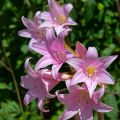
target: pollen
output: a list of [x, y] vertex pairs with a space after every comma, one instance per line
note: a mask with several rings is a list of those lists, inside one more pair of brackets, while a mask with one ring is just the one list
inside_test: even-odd
[[63, 24], [67, 22], [67, 19], [64, 15], [60, 15], [56, 17], [57, 21], [59, 24]]
[[97, 71], [95, 67], [93, 66], [88, 66], [86, 69], [86, 70], [88, 77], [91, 77], [95, 75]]

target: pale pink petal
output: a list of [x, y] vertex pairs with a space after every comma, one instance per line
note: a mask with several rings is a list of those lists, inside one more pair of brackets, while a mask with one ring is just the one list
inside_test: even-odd
[[30, 20], [26, 18], [23, 16], [22, 19], [22, 21], [25, 26], [25, 27], [29, 29], [29, 28], [32, 29], [36, 28], [34, 23]]
[[57, 96], [56, 95], [48, 93], [46, 96], [49, 98], [53, 98]]
[[74, 21], [73, 20], [73, 19], [69, 17], [67, 21], [66, 25], [76, 25], [78, 24]]
[[74, 85], [79, 83], [84, 82], [88, 80], [89, 82], [89, 80], [81, 70], [79, 70], [73, 77], [71, 81], [70, 85]]
[[33, 50], [38, 53], [42, 55], [48, 55], [48, 51], [46, 47], [46, 44], [45, 43], [37, 42], [38, 43], [33, 43], [32, 46], [32, 50]]
[[100, 58], [104, 64], [104, 68], [107, 69], [110, 64], [119, 56], [116, 55], [112, 56], [102, 57]]
[[88, 80], [84, 83], [86, 83], [90, 97], [90, 99], [93, 95], [95, 89], [97, 85], [97, 81], [94, 81]]
[[110, 112], [112, 109], [113, 108], [100, 102], [97, 103], [93, 103], [93, 109], [97, 111], [98, 112], [103, 112], [101, 113], [106, 112]]
[[32, 51], [34, 47], [33, 48], [33, 43], [34, 43], [38, 42], [34, 39], [31, 39], [28, 45], [29, 50], [31, 50]]
[[27, 105], [33, 100], [37, 98], [37, 96], [36, 96], [29, 91], [28, 91], [25, 96], [24, 99], [24, 104]]
[[28, 74], [31, 76], [35, 77], [36, 75], [35, 71], [32, 69], [29, 63], [29, 60], [32, 58], [27, 58], [25, 62], [25, 68]]
[[99, 99], [104, 95], [105, 89], [104, 85], [102, 85], [102, 87], [98, 90], [94, 92], [93, 97], [95, 99]]
[[68, 80], [65, 81], [67, 89], [69, 90], [70, 82], [71, 84], [71, 80], [72, 79]]
[[41, 23], [41, 11], [37, 11], [35, 14], [34, 18], [34, 22], [36, 25], [40, 25]]
[[87, 51], [84, 45], [79, 42], [77, 42], [76, 45], [76, 50], [78, 57], [83, 58], [87, 55], [86, 54]]
[[71, 58], [67, 60], [66, 63], [67, 63], [76, 70], [79, 70], [82, 64], [82, 60], [78, 58]]
[[51, 42], [56, 39], [55, 32], [54, 34], [54, 29], [52, 28], [53, 29], [48, 29], [46, 33], [47, 42], [49, 42], [47, 43]]
[[63, 8], [67, 16], [69, 14], [73, 7], [73, 5], [71, 4], [67, 4], [63, 6]]
[[52, 74], [55, 79], [59, 79], [59, 71], [61, 67], [63, 64], [64, 63], [60, 64], [53, 64], [52, 69]]
[[96, 48], [94, 47], [89, 47], [87, 52], [86, 55], [87, 58], [98, 58], [98, 53]]
[[49, 28], [50, 26], [50, 28], [55, 26], [55, 24], [51, 21], [44, 21], [40, 26], [40, 28], [46, 27]]
[[18, 31], [18, 35], [22, 37], [31, 38], [31, 32], [30, 34], [29, 30], [26, 29]]
[[45, 99], [38, 99], [38, 108], [43, 112], [49, 112], [49, 110], [45, 110], [43, 106], [44, 102], [43, 104], [44, 100]]
[[41, 19], [49, 21], [52, 21], [51, 17], [49, 12], [42, 12], [41, 15]]
[[35, 70], [39, 70], [41, 68], [47, 67], [49, 65], [53, 63], [52, 59], [48, 56], [44, 56], [41, 58], [40, 59], [37, 63], [35, 67]]
[[59, 26], [59, 25], [55, 27], [54, 28], [56, 32], [57, 36], [66, 29], [62, 27], [64, 26]]
[[111, 84], [115, 84], [115, 81], [114, 81], [112, 76], [105, 70], [103, 70], [99, 73], [100, 74], [96, 76], [96, 81], [99, 83]]
[[60, 116], [59, 120], [67, 120], [71, 118], [78, 113], [77, 109], [76, 111], [70, 110], [65, 110], [65, 111], [61, 117]]

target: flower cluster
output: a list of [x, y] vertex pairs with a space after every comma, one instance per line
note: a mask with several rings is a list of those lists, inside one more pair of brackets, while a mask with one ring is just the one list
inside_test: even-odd
[[[104, 57], [98, 57], [98, 53], [96, 47], [90, 47], [86, 50], [85, 46], [78, 42], [76, 44], [76, 50], [73, 52], [71, 52], [71, 48], [67, 45], [66, 48], [65, 38], [71, 30], [70, 25], [77, 25], [77, 23], [72, 20], [69, 16], [70, 11], [74, 7], [70, 4], [66, 4], [62, 6], [54, 0], [48, 0], [49, 12], [45, 11], [45, 12], [38, 11], [35, 15], [33, 21], [30, 20], [22, 16], [22, 21], [26, 29], [18, 31], [19, 36], [26, 37], [31, 39], [29, 43], [28, 48], [42, 55], [42, 58], [39, 59], [35, 66], [35, 69], [32, 69], [29, 62], [30, 58], [27, 59], [25, 63], [25, 68], [28, 74], [28, 75], [21, 77], [21, 86], [29, 90], [24, 97], [24, 102], [27, 106], [33, 99], [38, 99], [38, 105], [39, 109], [43, 112], [49, 112], [44, 107], [44, 100], [48, 98], [52, 98], [57, 97], [59, 101], [66, 105], [66, 110], [60, 118], [60, 120], [65, 120], [69, 119], [78, 113], [81, 120], [93, 120], [93, 110], [100, 112], [108, 112], [112, 110], [112, 108], [100, 102], [100, 99], [103, 95], [105, 91], [105, 84], [114, 84], [115, 82], [110, 74], [106, 70], [109, 65], [117, 58], [117, 55]], [[55, 86], [61, 82], [61, 81], [65, 81], [66, 85], [66, 90], [67, 88], [69, 93], [65, 94], [60, 94], [59, 90], [54, 94], [49, 93]], [[61, 67], [66, 63], [75, 70], [75, 74], [72, 75], [64, 73], [59, 73]], [[52, 65], [51, 69], [47, 69], [49, 65]], [[100, 86], [98, 91], [97, 86]]]

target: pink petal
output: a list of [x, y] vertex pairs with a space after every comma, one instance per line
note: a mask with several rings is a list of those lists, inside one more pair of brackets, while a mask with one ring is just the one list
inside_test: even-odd
[[33, 86], [33, 82], [36, 81], [35, 78], [32, 77], [27, 75], [28, 76], [21, 76], [21, 80], [20, 85], [25, 88], [27, 89], [31, 89]]
[[52, 21], [51, 17], [49, 12], [42, 12], [41, 15], [41, 19], [49, 21]]
[[59, 120], [66, 120], [71, 118], [78, 113], [78, 111], [66, 110], [65, 111], [61, 117], [60, 116]]
[[31, 38], [31, 32], [30, 34], [29, 30], [26, 29], [18, 31], [18, 35], [22, 37]]
[[41, 11], [37, 11], [35, 14], [34, 18], [34, 22], [36, 25], [40, 25], [41, 23]]
[[104, 95], [105, 89], [104, 85], [102, 85], [102, 87], [98, 90], [94, 92], [93, 97], [95, 99], [99, 99]]
[[87, 58], [98, 58], [98, 53], [96, 48], [94, 47], [89, 47], [87, 52], [86, 55]]
[[23, 16], [22, 19], [22, 21], [26, 28], [31, 29], [35, 29], [36, 28], [34, 23], [30, 20], [26, 18]]
[[78, 24], [74, 21], [73, 20], [73, 19], [69, 17], [67, 21], [66, 25], [76, 25]]
[[76, 51], [78, 55], [80, 58], [84, 58], [86, 55], [87, 50], [86, 49], [84, 45], [79, 42], [77, 42], [76, 47]]
[[110, 112], [112, 109], [113, 108], [100, 102], [99, 102], [95, 104], [93, 104], [93, 109], [98, 112], [103, 112], [101, 113], [106, 112]]
[[55, 24], [51, 21], [44, 21], [40, 26], [40, 28], [44, 28], [43, 27], [49, 28], [50, 26], [50, 28], [55, 26]]
[[[48, 55], [48, 51], [46, 47], [46, 44], [44, 43], [36, 42], [38, 43], [34, 43], [32, 44], [31, 42], [32, 46], [32, 50], [33, 50], [38, 53], [44, 55]], [[33, 42], [34, 42], [34, 41], [33, 40]]]
[[37, 63], [35, 67], [35, 70], [40, 70], [38, 69], [46, 67], [54, 62], [52, 60], [49, 56], [45, 55], [47, 56], [44, 56], [41, 58], [40, 59]]
[[106, 70], [102, 70], [101, 73], [100, 72], [98, 76], [97, 74], [96, 81], [99, 83], [111, 84], [115, 84], [115, 82], [112, 77]]
[[82, 60], [78, 58], [71, 58], [67, 60], [66, 63], [67, 63], [76, 70], [79, 70], [81, 65], [82, 65]]
[[107, 69], [107, 67], [119, 56], [115, 55], [113, 56], [109, 56], [100, 58], [104, 64], [104, 68]]
[[44, 102], [43, 104], [44, 100], [45, 99], [38, 99], [38, 105], [39, 109], [43, 112], [49, 112], [49, 110], [45, 110], [43, 106]]
[[54, 40], [56, 40], [56, 35], [55, 37], [54, 29], [48, 29], [46, 33], [47, 43], [48, 41], [47, 45], [50, 41], [50, 43]]
[[47, 91], [52, 91], [50, 90], [54, 88], [53, 87], [57, 85], [60, 81], [53, 78], [54, 77], [50, 74], [51, 75], [44, 74], [43, 77], [43, 81], [47, 89]]
[[34, 39], [31, 39], [28, 45], [29, 50], [31, 50], [32, 51], [34, 47], [33, 48], [33, 43], [34, 43], [38, 42]]
[[87, 81], [89, 81], [89, 80], [81, 70], [79, 70], [73, 77], [71, 81], [70, 85], [75, 85], [75, 84]]
[[24, 99], [24, 104], [27, 105], [33, 100], [37, 98], [36, 96], [29, 91], [28, 91], [25, 96]]
[[80, 120], [93, 120], [93, 114], [92, 109], [90, 105], [86, 105], [85, 107], [83, 104], [80, 110]]
[[36, 72], [32, 69], [29, 63], [29, 60], [32, 58], [27, 58], [27, 60], [25, 62], [25, 68], [28, 74], [31, 76], [35, 77], [36, 76]]
[[55, 79], [59, 79], [59, 71], [61, 67], [63, 64], [53, 64], [52, 69], [52, 74]]
[[66, 29], [62, 27], [64, 26], [59, 26], [59, 25], [55, 27], [54, 28], [56, 32], [57, 36]]
[[92, 81], [88, 80], [84, 83], [86, 83], [90, 97], [91, 98], [92, 98], [94, 91], [97, 85], [97, 82], [96, 81]]
[[67, 4], [63, 6], [63, 8], [67, 16], [69, 14], [73, 7], [73, 5], [71, 4]]

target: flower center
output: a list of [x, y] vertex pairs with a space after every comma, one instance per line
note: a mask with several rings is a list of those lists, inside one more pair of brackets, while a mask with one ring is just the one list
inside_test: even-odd
[[66, 23], [67, 19], [64, 15], [60, 15], [56, 17], [57, 20], [59, 24], [63, 24]]
[[37, 31], [37, 36], [38, 34], [39, 38], [43, 38], [45, 36], [46, 32], [47, 31], [43, 28], [39, 28]]
[[56, 51], [54, 54], [54, 59], [55, 57], [56, 61], [60, 62], [64, 61], [66, 56], [65, 53], [64, 53], [60, 51]]
[[93, 66], [88, 66], [86, 69], [86, 70], [88, 77], [91, 77], [96, 74], [97, 71], [95, 67]]

